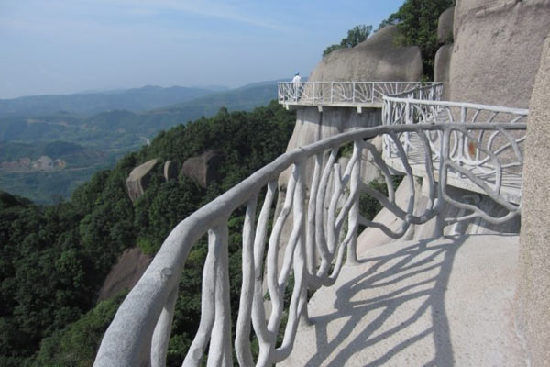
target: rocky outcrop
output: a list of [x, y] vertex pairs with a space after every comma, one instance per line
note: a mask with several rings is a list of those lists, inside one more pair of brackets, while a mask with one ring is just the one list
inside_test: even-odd
[[213, 150], [207, 150], [199, 156], [196, 156], [188, 159], [183, 163], [181, 171], [183, 175], [192, 179], [202, 186], [206, 188], [208, 184], [218, 179], [218, 169], [223, 157], [220, 152]]
[[179, 171], [178, 168], [177, 163], [173, 161], [166, 161], [164, 164], [163, 171], [163, 175], [165, 180], [168, 181], [177, 180]]
[[440, 16], [438, 20], [437, 37], [438, 42], [442, 44], [452, 43], [454, 28], [454, 23], [455, 7], [453, 6], [445, 10]]
[[440, 16], [438, 20], [437, 38], [439, 43], [444, 45], [436, 52], [434, 63], [434, 81], [444, 83], [444, 92], [442, 97], [445, 101], [449, 99], [450, 77], [451, 59], [454, 47], [453, 40], [454, 18], [455, 10], [454, 6], [445, 10]]
[[527, 133], [525, 145], [525, 159], [523, 167], [523, 197], [520, 260], [519, 282], [517, 298], [518, 317], [524, 334], [531, 357], [531, 366], [547, 366], [550, 361], [550, 287], [550, 248], [547, 243], [550, 236], [550, 227], [547, 222], [550, 217], [550, 171], [542, 167], [550, 154], [550, 111], [549, 107], [550, 95], [550, 35], [546, 39], [540, 65], [531, 99]]
[[451, 100], [494, 105], [501, 105], [528, 108], [534, 80], [542, 50], [543, 41], [550, 27], [550, 0], [532, 0], [528, 1], [512, 0], [458, 0], [456, 7], [454, 21], [454, 45], [450, 68], [450, 85], [449, 96]]
[[150, 255], [143, 254], [139, 248], [125, 250], [107, 276], [99, 293], [98, 302], [114, 296], [122, 291], [131, 290], [145, 271], [152, 259]]
[[151, 175], [151, 171], [159, 161], [158, 159], [153, 159], [142, 164], [132, 170], [126, 180], [126, 184], [129, 197], [134, 202], [142, 195], [143, 195], [147, 187], [150, 180]]
[[453, 43], [441, 46], [436, 53], [434, 63], [434, 81], [444, 83], [444, 87], [443, 100], [449, 99], [450, 73], [452, 53], [453, 53]]
[[414, 46], [408, 47], [397, 46], [394, 41], [399, 31], [393, 25], [380, 30], [371, 37], [353, 48], [333, 51], [318, 64], [310, 76], [309, 81], [419, 81], [422, 76], [422, 60], [420, 48]]

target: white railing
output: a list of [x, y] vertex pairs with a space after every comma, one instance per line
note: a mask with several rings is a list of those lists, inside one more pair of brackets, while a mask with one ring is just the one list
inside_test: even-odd
[[[522, 156], [522, 145], [525, 139], [525, 132], [517, 131], [512, 134], [504, 130], [492, 130], [476, 129], [463, 132], [455, 129], [449, 138], [450, 149], [448, 160], [455, 175], [461, 179], [465, 176], [478, 187], [482, 184], [488, 185], [495, 192], [500, 193], [504, 186], [517, 191], [516, 197], [520, 195]], [[415, 99], [410, 97], [432, 97], [431, 91], [421, 88], [397, 97], [383, 96], [384, 104], [382, 111], [384, 125], [401, 125], [429, 123], [455, 123], [462, 124], [497, 123], [523, 124], [527, 122], [528, 110], [524, 109], [442, 101]], [[434, 161], [439, 161], [439, 146], [442, 141], [442, 134], [432, 131], [425, 131], [431, 149], [435, 152]], [[414, 151], [420, 143], [413, 135], [406, 133], [401, 138], [407, 154], [415, 155]], [[385, 158], [399, 160], [400, 153], [387, 137], [384, 146]]]
[[[481, 186], [491, 198], [509, 211], [505, 216], [494, 218], [475, 205], [455, 200], [446, 194], [447, 172], [460, 168], [451, 156], [451, 134], [469, 136], [472, 131], [498, 131], [504, 138], [526, 129], [523, 123], [438, 123], [434, 124], [407, 124], [353, 130], [286, 153], [190, 216], [173, 229], [145, 273], [126, 298], [105, 334], [94, 364], [98, 366], [164, 366], [181, 273], [190, 250], [197, 240], [208, 233], [208, 251], [203, 270], [202, 299], [202, 316], [198, 330], [182, 366], [198, 366], [207, 353], [207, 365], [232, 365], [234, 342], [237, 361], [242, 366], [267, 366], [282, 360], [290, 354], [296, 335], [299, 320], [307, 317], [308, 292], [334, 283], [345, 262], [353, 263], [357, 260], [356, 243], [358, 224], [379, 228], [392, 238], [401, 238], [410, 226], [436, 218], [439, 235], [447, 224], [479, 217], [498, 224], [520, 214], [522, 206], [508, 202], [497, 192], [464, 171], [465, 180], [471, 179]], [[245, 206], [246, 210], [242, 248], [242, 287], [234, 338], [232, 334], [228, 271], [228, 219], [236, 209]], [[396, 203], [390, 168], [370, 140], [378, 135], [387, 138], [397, 152], [410, 186], [410, 197], [407, 204], [400, 206]], [[412, 167], [402, 139], [404, 134], [415, 134], [421, 143], [428, 205], [416, 209]], [[358, 201], [360, 188], [377, 199], [402, 221], [401, 229], [394, 230], [360, 216]], [[367, 150], [385, 178], [387, 194], [361, 184], [361, 160]], [[280, 213], [272, 217], [272, 206], [280, 192], [277, 184], [279, 175], [289, 167], [291, 174]], [[353, 154], [345, 167], [340, 167], [339, 149], [349, 143], [353, 143]], [[445, 218], [442, 213], [448, 204], [461, 209], [459, 217]], [[280, 243], [283, 224], [291, 220], [291, 233], [287, 244]], [[307, 159], [313, 159], [314, 165], [312, 179], [306, 187], [305, 167]], [[250, 341], [251, 331], [258, 340], [259, 350], [257, 356], [253, 354]], [[440, 135], [441, 143], [437, 145], [430, 144], [426, 133]], [[284, 294], [287, 287], [292, 289], [290, 300], [285, 304]], [[288, 320], [283, 327], [281, 320], [284, 311], [288, 313]], [[495, 150], [487, 152], [494, 161], [499, 159]], [[439, 158], [438, 167], [434, 168], [434, 148]], [[285, 252], [280, 265], [279, 251]], [[281, 344], [276, 343], [279, 335], [283, 335]], [[274, 225], [268, 234], [270, 220]], [[270, 302], [270, 307], [264, 308], [264, 302]], [[501, 149], [496, 144], [490, 149]], [[437, 169], [438, 183], [434, 178]]]
[[308, 82], [296, 84], [292, 83], [279, 83], [278, 88], [278, 98], [280, 103], [285, 105], [326, 106], [351, 106], [366, 105], [381, 106], [382, 102], [382, 96], [387, 95], [399, 95], [416, 89], [421, 88], [426, 96], [430, 95], [432, 99], [440, 99], [443, 89], [443, 85], [439, 83], [403, 82], [361, 82]]

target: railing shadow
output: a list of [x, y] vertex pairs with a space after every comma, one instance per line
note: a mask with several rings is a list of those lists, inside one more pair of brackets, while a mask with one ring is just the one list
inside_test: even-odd
[[[362, 266], [366, 263], [371, 265], [367, 272], [355, 277], [339, 287], [336, 293], [335, 309], [333, 313], [318, 317], [312, 317], [316, 335], [317, 353], [307, 362], [306, 366], [343, 366], [353, 362], [355, 354], [360, 351], [377, 349], [376, 359], [368, 361], [367, 366], [379, 366], [391, 362], [392, 357], [405, 350], [424, 338], [432, 337], [435, 351], [432, 360], [422, 363], [429, 366], [453, 365], [453, 351], [445, 309], [445, 292], [449, 279], [456, 253], [464, 241], [463, 237], [453, 238], [449, 237], [434, 244], [434, 240], [423, 240], [389, 255], [364, 259]], [[380, 313], [371, 321], [349, 342], [335, 354], [335, 350], [349, 338], [352, 333], [356, 334], [361, 320], [370, 312]], [[390, 292], [370, 298], [357, 297], [360, 291], [391, 286]], [[338, 319], [347, 319], [344, 326], [329, 340], [327, 329], [330, 323]], [[431, 316], [431, 327], [421, 327], [419, 331], [413, 324], [422, 317]], [[388, 338], [407, 329], [407, 338], [399, 337], [399, 342], [394, 345], [388, 342]], [[392, 314], [407, 312], [398, 326], [393, 326]], [[420, 280], [409, 281], [416, 278]]]

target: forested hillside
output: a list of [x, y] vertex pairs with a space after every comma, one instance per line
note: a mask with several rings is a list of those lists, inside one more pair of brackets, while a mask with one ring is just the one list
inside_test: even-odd
[[[257, 108], [252, 112], [229, 112], [224, 108], [213, 118], [205, 118], [161, 132], [148, 146], [127, 155], [117, 163], [114, 169], [96, 173], [89, 182], [77, 187], [69, 201], [52, 206], [38, 206], [26, 199], [4, 193], [0, 195], [0, 366], [45, 365], [90, 365], [102, 335], [123, 296], [118, 296], [97, 304], [97, 295], [106, 275], [122, 252], [138, 244], [146, 252], [154, 253], [172, 228], [182, 219], [262, 166], [274, 159], [285, 150], [296, 117], [273, 102], [269, 106]], [[220, 151], [223, 158], [218, 179], [205, 189], [182, 176], [178, 181], [164, 182], [159, 165], [146, 193], [133, 205], [126, 192], [125, 179], [136, 165], [153, 158], [168, 159], [180, 162], [213, 147]], [[203, 240], [191, 251], [181, 286], [181, 295], [178, 301], [168, 364], [175, 365], [187, 348], [199, 320], [201, 271], [206, 250]], [[230, 220], [232, 300], [237, 300], [240, 277], [240, 232], [244, 213], [238, 213]]]
[[[29, 198], [41, 204], [54, 203], [59, 197], [67, 198], [77, 185], [86, 181], [99, 169], [111, 168], [116, 160], [128, 152], [138, 149], [144, 145], [160, 131], [204, 116], [208, 117], [216, 114], [219, 108], [225, 106], [229, 111], [244, 110], [250, 111], [255, 107], [265, 105], [277, 95], [277, 83], [273, 81], [253, 84], [227, 91], [215, 93], [171, 106], [140, 112], [134, 112], [120, 109], [102, 112], [88, 117], [79, 116], [65, 112], [58, 112], [43, 116], [32, 116], [32, 109], [24, 116], [1, 117], [3, 108], [0, 102], [0, 153], [8, 151], [2, 147], [9, 147], [9, 154], [0, 154], [0, 189]], [[54, 142], [59, 145], [63, 143], [77, 144], [87, 151], [96, 153], [85, 160], [79, 152], [74, 156], [59, 154], [44, 154], [53, 160], [61, 159], [69, 164], [56, 170], [18, 169], [25, 162], [18, 162], [20, 158], [38, 159], [39, 149], [31, 149], [32, 146], [40, 147]]]

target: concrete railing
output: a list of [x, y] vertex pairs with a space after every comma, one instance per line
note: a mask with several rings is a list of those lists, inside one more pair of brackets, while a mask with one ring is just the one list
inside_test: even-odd
[[[525, 123], [461, 123], [407, 124], [353, 130], [286, 153], [190, 216], [173, 229], [145, 273], [123, 302], [106, 332], [95, 360], [94, 366], [164, 366], [180, 279], [189, 251], [199, 238], [208, 234], [208, 253], [204, 264], [202, 286], [202, 316], [199, 328], [182, 366], [198, 366], [206, 355], [208, 365], [232, 366], [233, 346], [240, 366], [269, 366], [289, 356], [295, 339], [299, 320], [307, 317], [308, 295], [320, 287], [334, 283], [345, 262], [353, 263], [357, 261], [356, 245], [358, 224], [378, 228], [392, 238], [401, 238], [411, 225], [424, 223], [435, 218], [439, 234], [447, 224], [479, 217], [498, 224], [520, 214], [522, 204], [513, 204], [486, 185], [464, 172], [465, 180], [472, 179], [487, 191], [487, 195], [508, 210], [505, 216], [494, 218], [475, 205], [456, 201], [445, 193], [448, 172], [462, 169], [452, 156], [451, 137], [454, 133], [468, 137], [474, 132], [498, 132], [505, 138], [525, 129]], [[228, 219], [238, 207], [247, 207], [242, 239], [242, 279], [239, 309], [233, 336], [231, 322], [228, 265]], [[392, 170], [370, 140], [381, 135], [390, 145], [390, 152], [397, 155], [410, 184], [410, 200], [403, 206], [397, 205], [391, 174]], [[421, 209], [415, 207], [413, 172], [403, 139], [404, 134], [417, 136], [421, 149], [425, 174], [424, 183], [429, 204]], [[401, 227], [396, 230], [365, 218], [360, 214], [358, 201], [360, 189], [371, 195], [401, 220]], [[388, 194], [361, 184], [361, 161], [368, 150], [385, 180]], [[289, 168], [291, 172], [281, 212], [273, 217], [271, 207], [280, 193], [277, 183], [279, 175]], [[353, 152], [346, 166], [341, 168], [338, 159], [340, 148], [353, 143]], [[442, 214], [446, 204], [462, 208], [461, 217], [445, 218]], [[286, 221], [292, 221], [289, 242], [281, 243], [282, 228]], [[498, 160], [499, 140], [487, 147], [491, 159]], [[313, 159], [313, 174], [306, 191], [306, 162]], [[258, 341], [259, 352], [254, 357], [250, 340], [252, 331]], [[431, 134], [439, 135], [441, 143], [433, 145], [427, 137]], [[284, 292], [291, 287], [291, 298], [285, 303]], [[508, 140], [516, 154], [521, 155], [516, 144]], [[281, 320], [283, 313], [289, 316], [283, 328]], [[433, 160], [437, 154], [438, 160], [436, 169]], [[282, 336], [282, 342], [277, 344], [278, 336]]]
[[278, 88], [278, 98], [280, 103], [285, 105], [322, 106], [368, 106], [381, 107], [383, 95], [399, 95], [420, 88], [426, 96], [430, 96], [431, 99], [440, 99], [443, 85], [439, 83], [403, 82], [316, 82], [294, 83], [279, 83]]
[[[448, 159], [454, 172], [453, 180], [458, 186], [482, 193], [491, 191], [500, 194], [505, 189], [509, 193], [508, 200], [518, 202], [521, 195], [521, 171], [523, 162], [522, 145], [525, 139], [525, 131], [515, 131], [512, 135], [506, 130], [495, 129], [490, 131], [482, 129], [464, 131], [454, 130], [448, 139], [449, 149]], [[397, 125], [450, 123], [465, 124], [496, 123], [523, 124], [527, 122], [528, 110], [524, 109], [504, 107], [421, 99], [411, 97], [433, 98], [433, 89], [419, 88], [398, 96], [383, 96], [384, 104], [382, 111], [382, 120], [384, 125]], [[434, 154], [434, 162], [439, 161], [439, 147], [443, 141], [443, 136], [438, 132], [426, 131], [425, 135]], [[420, 141], [407, 132], [401, 138], [407, 154], [414, 155]], [[384, 145], [387, 162], [391, 159], [399, 161], [399, 153], [387, 138]], [[463, 183], [459, 182], [467, 176]]]

